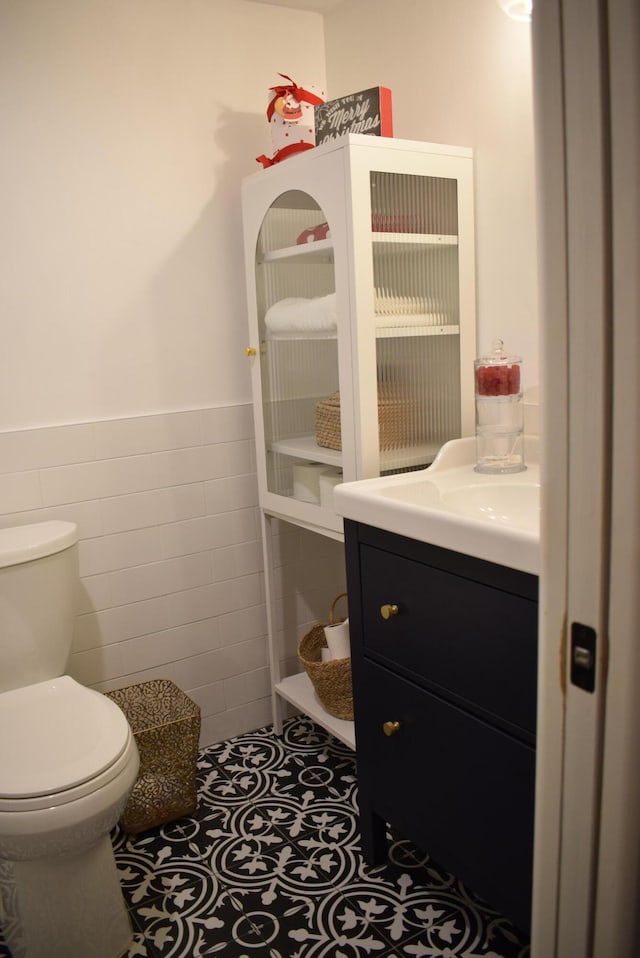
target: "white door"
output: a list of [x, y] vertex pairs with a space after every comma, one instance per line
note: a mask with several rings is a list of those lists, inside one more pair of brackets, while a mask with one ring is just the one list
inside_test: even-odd
[[536, 958], [630, 958], [638, 953], [638, 843], [640, 816], [638, 683], [640, 667], [640, 534], [639, 350], [638, 273], [640, 264], [638, 182], [638, 96], [639, 14], [636, 0], [537, 0], [534, 12], [534, 80], [539, 165], [544, 377], [544, 445], [538, 766], [532, 955]]
[[603, 782], [601, 798], [597, 880], [595, 886], [594, 955], [627, 958], [640, 955], [640, 379], [638, 367], [640, 358], [640, 5], [637, 0], [609, 0], [608, 23], [610, 61], [611, 191], [611, 239], [612, 369], [611, 386], [612, 438], [611, 507], [608, 624], [609, 646], [608, 675], [603, 748]]

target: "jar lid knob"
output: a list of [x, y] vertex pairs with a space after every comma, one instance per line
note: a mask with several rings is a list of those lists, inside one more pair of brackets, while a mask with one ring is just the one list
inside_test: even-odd
[[494, 359], [498, 361], [501, 360], [506, 359], [506, 355], [504, 351], [504, 344], [502, 339], [496, 338], [492, 344], [492, 350]]

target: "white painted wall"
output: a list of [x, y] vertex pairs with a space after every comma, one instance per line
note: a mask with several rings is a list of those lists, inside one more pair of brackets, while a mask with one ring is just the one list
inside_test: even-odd
[[0, 356], [0, 429], [67, 423], [249, 401], [249, 374], [242, 350], [247, 337], [239, 206], [239, 179], [259, 168], [255, 156], [272, 150], [266, 116], [267, 88], [278, 81], [279, 71], [323, 84], [325, 67], [322, 17], [317, 14], [231, 0], [12, 0], [0, 3], [0, 112], [2, 131], [0, 158], [0, 314], [2, 325]]
[[[265, 112], [267, 89], [281, 72], [328, 88], [332, 97], [382, 83], [392, 88], [397, 136], [473, 146], [476, 152], [479, 328], [482, 349], [499, 333], [525, 357], [525, 383], [537, 383], [529, 30], [507, 20], [492, 0], [346, 0], [326, 16], [242, 0], [0, 0], [0, 526], [58, 517], [76, 520], [80, 526], [82, 587], [72, 660], [72, 674], [100, 689], [162, 675], [173, 679], [197, 699], [203, 710], [203, 742], [217, 741], [270, 720], [265, 648], [265, 619], [251, 435], [249, 370], [242, 352], [247, 335], [240, 221], [240, 181], [272, 147]], [[287, 528], [278, 575], [278, 624], [283, 658], [291, 660], [305, 626], [325, 617], [331, 598], [342, 589], [344, 572], [339, 544]]]
[[530, 48], [528, 27], [509, 20], [492, 0], [347, 0], [322, 16], [246, 0], [56, 0], [0, 3], [0, 108], [4, 143], [0, 154], [1, 254], [0, 305], [3, 333], [0, 355], [0, 430], [193, 408], [249, 400], [249, 381], [241, 350], [246, 336], [238, 203], [240, 178], [257, 168], [254, 156], [271, 148], [264, 110], [267, 89], [282, 71], [306, 82], [327, 83], [330, 97], [382, 83], [393, 90], [395, 131], [401, 137], [474, 146], [476, 156], [479, 345], [483, 351], [497, 334], [525, 358], [525, 385], [538, 383]]
[[[242, 176], [259, 168], [254, 157], [272, 149], [266, 115], [267, 90], [283, 71], [303, 81], [324, 83], [323, 21], [320, 15], [228, 0], [0, 0], [0, 526], [64, 517], [79, 524], [81, 585], [69, 672], [87, 685], [104, 690], [160, 676], [174, 679], [202, 708], [202, 744], [219, 741], [272, 720], [266, 649], [266, 622], [248, 365], [243, 353], [247, 335], [239, 187]], [[284, 659], [307, 628], [325, 616], [345, 577], [337, 542], [315, 547], [311, 563], [299, 561], [312, 550], [301, 531], [289, 526], [281, 534], [277, 612]]]
[[471, 146], [475, 152], [478, 350], [487, 351], [495, 337], [503, 338], [510, 352], [524, 356], [523, 381], [526, 388], [539, 383], [532, 92], [530, 26], [509, 20], [493, 0], [345, 0], [325, 16], [325, 38], [327, 53], [327, 91], [329, 99], [381, 84], [392, 90], [395, 135], [403, 138]]

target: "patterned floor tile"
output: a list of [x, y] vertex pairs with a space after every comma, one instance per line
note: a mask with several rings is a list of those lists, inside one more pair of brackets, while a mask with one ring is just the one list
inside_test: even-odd
[[[198, 760], [198, 806], [195, 815], [130, 838], [115, 828], [112, 838], [121, 883], [135, 934], [126, 958], [345, 958], [528, 958], [528, 942], [514, 927], [410, 842], [390, 831], [387, 863], [372, 868], [362, 858], [358, 835], [355, 755], [303, 715], [286, 723], [281, 737], [267, 727], [202, 750]], [[11, 958], [0, 937], [0, 958]]]
[[352, 751], [344, 747], [336, 748], [333, 739], [325, 733], [318, 734], [317, 728], [307, 721], [293, 730], [290, 723], [285, 728], [283, 736], [279, 738], [268, 728], [234, 739], [209, 751], [199, 764], [200, 786], [203, 801], [245, 802], [266, 794], [276, 797], [296, 795], [306, 786], [319, 795], [324, 787], [332, 798], [341, 800], [355, 790], [355, 765]]
[[349, 908], [343, 897], [340, 889], [328, 889], [321, 894], [311, 887], [307, 892], [282, 887], [275, 889], [273, 896], [265, 901], [264, 896], [253, 894], [243, 898], [243, 905], [262, 937], [265, 947], [264, 954], [272, 958], [318, 958], [322, 956], [340, 958], [364, 958], [368, 955], [384, 954], [390, 945], [362, 916]]
[[202, 865], [201, 857], [191, 846], [180, 825], [175, 823], [134, 837], [128, 837], [118, 830], [113, 833], [112, 839], [120, 881], [128, 907], [134, 907], [165, 895], [175, 884], [190, 880], [195, 882], [202, 874], [209, 875], [209, 870]]
[[353, 882], [343, 893], [352, 914], [360, 915], [367, 925], [374, 928], [402, 954], [413, 954], [406, 949], [415, 942], [415, 946], [424, 950], [415, 954], [438, 955], [448, 953], [467, 956], [487, 954], [483, 916], [480, 910], [461, 900], [453, 890], [441, 891], [416, 883], [412, 876], [405, 872], [398, 875], [395, 880], [381, 883]]
[[508, 921], [410, 842], [389, 833], [388, 860], [384, 865], [370, 866], [362, 860], [358, 878], [343, 890], [343, 895], [353, 908], [361, 912], [366, 921], [392, 942], [393, 948], [388, 956], [436, 956], [443, 958], [523, 958], [529, 954], [528, 940]]
[[[135, 909], [132, 915], [136, 936], [126, 958], [141, 956], [147, 958], [197, 958], [214, 954], [229, 958], [240, 958], [262, 947], [262, 939], [247, 914], [242, 902], [231, 895], [210, 875], [201, 875], [199, 880], [176, 886], [167, 894]], [[194, 878], [184, 873], [183, 878]]]

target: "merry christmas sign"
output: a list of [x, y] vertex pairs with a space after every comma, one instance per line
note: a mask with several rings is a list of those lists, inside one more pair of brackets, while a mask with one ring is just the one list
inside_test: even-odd
[[390, 89], [383, 87], [375, 87], [370, 89], [356, 93], [314, 106], [315, 122], [315, 141], [316, 145], [328, 142], [346, 133], [357, 133], [393, 137], [391, 94]]

